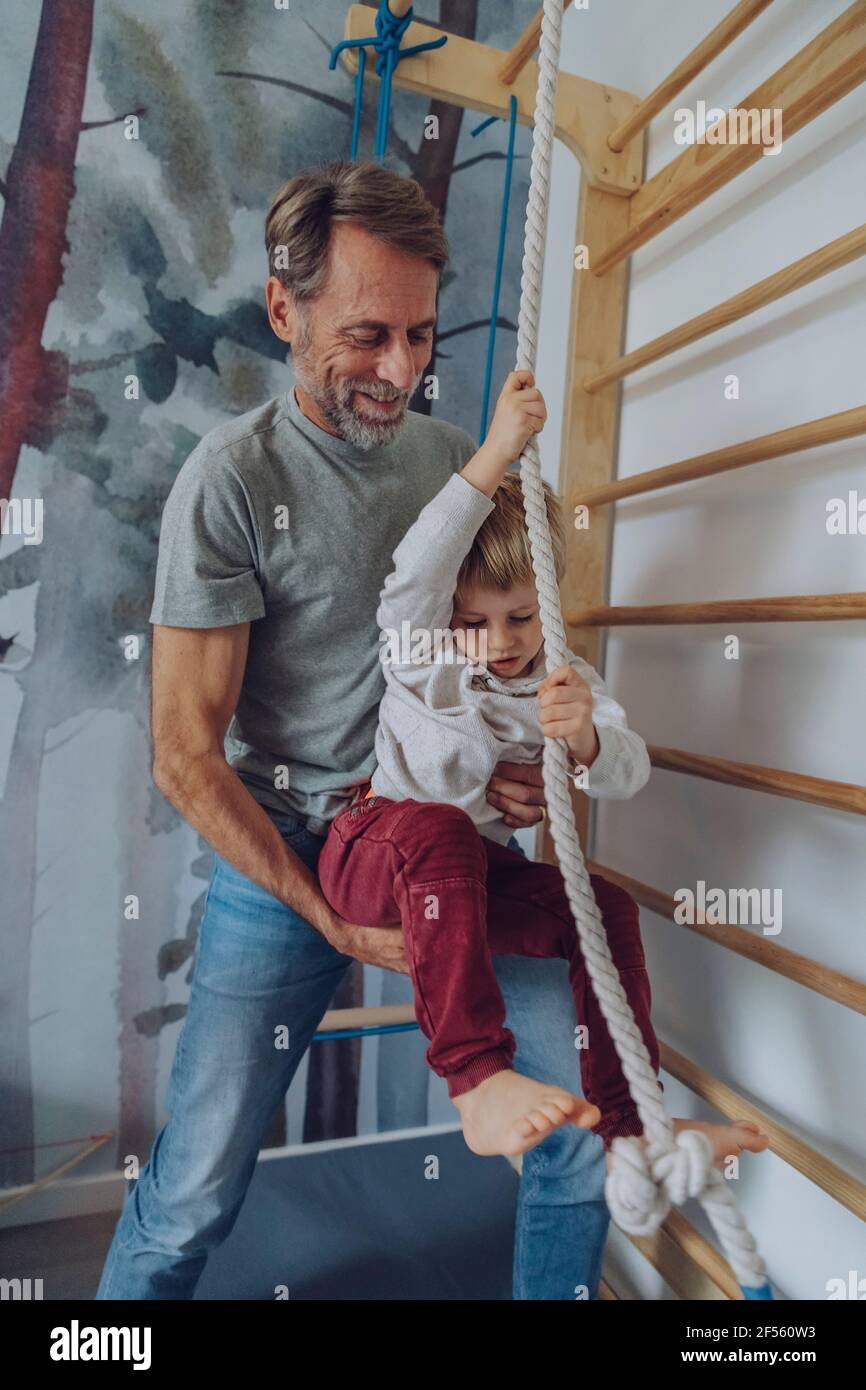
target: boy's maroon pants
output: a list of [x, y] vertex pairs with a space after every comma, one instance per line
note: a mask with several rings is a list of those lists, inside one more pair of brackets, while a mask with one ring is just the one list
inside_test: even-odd
[[[445, 1078], [451, 1098], [472, 1089], [484, 1079], [513, 1065], [516, 1040], [505, 1024], [505, 1008], [490, 954], [561, 957], [568, 961], [577, 1023], [587, 1027], [588, 1045], [578, 1048], [584, 1097], [603, 1112], [595, 1129], [607, 1147], [619, 1135], [641, 1135], [643, 1129], [604, 1019], [587, 976], [559, 868], [531, 860], [481, 835], [465, 812], [451, 805], [374, 797], [357, 800], [333, 820], [317, 865], [320, 884], [328, 903], [348, 922], [368, 927], [402, 925], [418, 1023], [431, 1044], [425, 1055], [432, 1070]], [[626, 891], [593, 873], [591, 880], [616, 966], [656, 1072], [659, 1068], [659, 1048], [650, 1020], [651, 992], [640, 934], [638, 907]]]

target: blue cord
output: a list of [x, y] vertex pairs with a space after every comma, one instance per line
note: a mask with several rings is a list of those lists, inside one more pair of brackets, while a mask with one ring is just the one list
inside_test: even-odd
[[[505, 181], [500, 219], [499, 237], [491, 314], [489, 328], [479, 438], [480, 445], [484, 442], [487, 430], [497, 323], [501, 287], [514, 156], [514, 147], [518, 105], [516, 98], [513, 94], [510, 98], [510, 119]], [[494, 116], [483, 122], [471, 132], [473, 138], [499, 118]]]
[[387, 0], [381, 0], [376, 17], [376, 35], [363, 39], [342, 41], [331, 50], [329, 69], [334, 70], [340, 53], [347, 48], [359, 48], [359, 60], [356, 78], [351, 151], [350, 156], [353, 161], [357, 158], [366, 56], [366, 47], [373, 46], [378, 56], [375, 70], [380, 79], [375, 152], [375, 159], [381, 164], [387, 153], [393, 75], [401, 60], [424, 51], [441, 47], [448, 41], [448, 35], [401, 50], [402, 38], [414, 18], [411, 5], [405, 16], [398, 18], [391, 13]]
[[419, 1025], [415, 1022], [399, 1024], [375, 1026], [350, 1030], [324, 1032], [315, 1034], [312, 1041], [337, 1040], [344, 1038], [380, 1035], [391, 1033], [397, 1033], [410, 1031], [418, 1029]]
[[355, 160], [357, 156], [362, 108], [363, 83], [366, 64], [366, 49], [361, 47], [358, 53], [358, 69], [356, 79], [352, 134], [351, 141], [351, 159]]

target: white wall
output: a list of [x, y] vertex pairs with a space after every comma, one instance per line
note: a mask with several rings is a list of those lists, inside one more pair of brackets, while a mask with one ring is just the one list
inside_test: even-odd
[[[602, 673], [647, 742], [859, 784], [866, 784], [866, 740], [863, 735], [866, 653], [861, 622], [614, 629]], [[616, 605], [866, 590], [866, 535], [828, 536], [825, 504], [853, 489], [866, 499], [863, 440], [853, 440], [622, 502], [616, 509], [609, 600]], [[703, 879], [709, 886], [782, 889], [783, 919], [776, 943], [863, 978], [864, 823], [856, 816], [657, 770], [635, 800], [598, 808], [594, 857], [670, 894]], [[862, 1180], [866, 1164], [863, 1018], [644, 910], [642, 921], [654, 992], [657, 1033]], [[618, 476], [623, 477], [866, 402], [866, 262], [860, 261], [627, 379], [623, 391]], [[632, 262], [625, 351], [632, 349], [866, 221], [866, 85], [848, 96], [638, 252]], [[781, 1295], [801, 1299], [825, 1299], [828, 1279], [866, 1273], [863, 1223], [774, 1155], [745, 1156], [735, 1191]], [[590, 0], [590, 9], [565, 16], [563, 69], [644, 95], [731, 9], [728, 0]], [[846, 8], [849, 0], [778, 0], [650, 126], [647, 178], [682, 151], [673, 141], [674, 111], [679, 106], [735, 106]], [[538, 374], [555, 420], [561, 418], [568, 284], [579, 183], [573, 156], [557, 149]], [[610, 1255], [629, 1269], [637, 1297], [671, 1296], [619, 1233], [613, 1234]], [[710, 1110], [665, 1074], [666, 1093], [674, 1114], [712, 1117]], [[545, 475], [556, 480], [559, 460], [555, 428], [543, 435]], [[722, 640], [730, 632], [740, 637], [740, 660], [725, 660]], [[724, 378], [739, 376], [740, 400], [725, 400]]]

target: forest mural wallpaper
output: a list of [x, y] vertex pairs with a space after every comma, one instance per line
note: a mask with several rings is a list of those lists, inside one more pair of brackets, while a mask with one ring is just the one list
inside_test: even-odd
[[[8, 501], [0, 543], [0, 930], [5, 993], [0, 1025], [0, 1186], [29, 1183], [78, 1150], [89, 1134], [113, 1133], [76, 1171], [108, 1173], [130, 1154], [145, 1157], [159, 1128], [211, 866], [211, 851], [153, 786], [150, 774], [150, 611], [162, 506], [180, 466], [205, 432], [290, 387], [292, 362], [266, 322], [263, 221], [270, 199], [283, 180], [310, 165], [350, 154], [354, 83], [342, 65], [329, 72], [329, 51], [342, 37], [348, 0], [0, 0], [0, 498]], [[417, 178], [444, 218], [453, 258], [443, 283], [434, 358], [439, 398], [416, 397], [411, 408], [447, 417], [477, 437], [508, 131], [501, 121], [472, 137], [481, 116], [394, 89], [388, 165]], [[425, 1039], [417, 1033], [313, 1045], [270, 1129], [270, 1146], [454, 1119], [443, 1085], [424, 1065]], [[531, 132], [518, 128], [494, 375], [495, 390], [513, 366]], [[508, 49], [536, 8], [529, 0], [420, 0], [416, 19]], [[409, 1001], [409, 980], [355, 964], [333, 1006]], [[366, 85], [359, 156], [373, 154], [377, 85]]]

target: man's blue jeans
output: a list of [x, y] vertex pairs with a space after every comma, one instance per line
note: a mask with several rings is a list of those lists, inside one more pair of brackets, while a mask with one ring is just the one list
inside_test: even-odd
[[[97, 1299], [191, 1299], [210, 1250], [228, 1237], [243, 1203], [264, 1135], [350, 962], [298, 915], [217, 856], [199, 932], [189, 1006], [176, 1049], [166, 1102], [169, 1118], [125, 1200], [96, 1294]], [[567, 1124], [523, 1156], [516, 1217], [513, 1293], [520, 1300], [569, 1300], [596, 1297], [609, 1216], [604, 1197], [605, 1166], [601, 1139], [589, 1132]], [[565, 961], [498, 956], [493, 959], [517, 1046], [514, 1063], [519, 1072], [581, 1092], [579, 1057], [574, 1047], [574, 1009]], [[271, 813], [289, 848], [314, 870], [323, 840], [307, 831], [302, 818]], [[276, 1047], [278, 1031], [289, 1028], [289, 1047]]]

